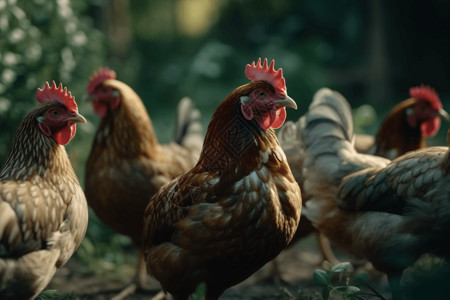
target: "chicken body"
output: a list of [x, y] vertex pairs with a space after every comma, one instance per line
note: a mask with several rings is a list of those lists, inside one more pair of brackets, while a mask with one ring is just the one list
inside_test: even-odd
[[[436, 92], [432, 89], [426, 86], [412, 87], [410, 93], [411, 98], [403, 101], [393, 107], [382, 123], [375, 137], [367, 135], [355, 134], [354, 148], [360, 153], [367, 153], [372, 154], [390, 159], [393, 159], [410, 151], [426, 147], [425, 138], [433, 137], [438, 131], [440, 127], [440, 118], [448, 120], [448, 113], [442, 109], [442, 104]], [[302, 138], [302, 130], [304, 118], [297, 122], [287, 122], [281, 129], [278, 135], [281, 145], [286, 154], [289, 164], [296, 179], [300, 186], [303, 187], [304, 180], [303, 167], [304, 156], [305, 156]], [[316, 231], [310, 224], [306, 219], [294, 237], [292, 243]], [[321, 240], [319, 240], [321, 250], [325, 258], [334, 263], [338, 262], [328, 244]], [[302, 189], [303, 202], [304, 206], [310, 197], [306, 193], [305, 189]]]
[[[142, 245], [143, 213], [150, 198], [165, 184], [178, 175], [192, 168], [197, 160], [202, 143], [201, 126], [198, 121], [199, 115], [198, 111], [193, 108], [189, 100], [185, 100], [181, 103], [183, 111], [178, 112], [184, 121], [178, 127], [180, 133], [176, 136], [180, 143], [188, 143], [190, 148], [174, 143], [159, 145], [151, 121], [139, 96], [126, 84], [114, 79], [107, 79], [99, 84], [91, 93], [97, 113], [103, 111], [103, 116], [95, 136], [91, 152], [86, 164], [85, 190], [87, 201], [101, 220], [107, 225], [119, 233], [128, 236], [139, 250], [139, 256], [136, 277], [138, 288], [143, 288], [146, 276]], [[111, 107], [116, 101], [121, 102], [115, 108]], [[197, 126], [197, 130], [192, 131], [193, 126]], [[98, 107], [105, 107], [104, 111]]]
[[[66, 263], [81, 243], [87, 228], [88, 216], [86, 199], [64, 148], [54, 137], [77, 122], [86, 122], [83, 117], [52, 98], [48, 102], [38, 105], [27, 114], [20, 125], [15, 137], [8, 157], [0, 172], [0, 299], [34, 299], [48, 284], [57, 270]], [[50, 132], [45, 132], [41, 128], [48, 128]], [[73, 131], [67, 143], [76, 132]]]
[[449, 152], [447, 147], [431, 147], [410, 152], [392, 161], [380, 157], [356, 153], [354, 146], [353, 122], [349, 105], [341, 95], [327, 89], [321, 89], [315, 96], [308, 112], [304, 117], [302, 135], [304, 143], [305, 159], [304, 164], [306, 177], [303, 189], [313, 198], [306, 203], [304, 210], [305, 216], [312, 221], [314, 226], [334, 243], [352, 253], [366, 258], [379, 270], [388, 274], [394, 298], [401, 299], [400, 286], [400, 277], [404, 269], [411, 265], [424, 253], [442, 249], [448, 254], [448, 248], [441, 236], [448, 235], [448, 225], [450, 221], [448, 173], [449, 165]]
[[[298, 225], [301, 211], [301, 195], [275, 134], [270, 124], [281, 125], [285, 117], [284, 106], [296, 107], [294, 102], [286, 96], [282, 98], [275, 95], [273, 86], [265, 81], [253, 81], [234, 90], [216, 110], [209, 125], [203, 149], [198, 163], [193, 169], [164, 186], [150, 201], [145, 214], [145, 229], [147, 270], [160, 281], [165, 291], [169, 292], [177, 299], [187, 299], [200, 283], [206, 283], [206, 299], [217, 299], [227, 288], [244, 280], [277, 255], [290, 241]], [[253, 109], [253, 118], [244, 117], [251, 113], [243, 105], [257, 105], [258, 101], [273, 108], [266, 110]], [[270, 114], [271, 123], [267, 123]]]

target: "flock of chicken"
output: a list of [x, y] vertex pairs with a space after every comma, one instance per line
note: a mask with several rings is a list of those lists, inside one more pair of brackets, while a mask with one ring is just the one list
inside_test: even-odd
[[[245, 67], [245, 75], [250, 81], [232, 91], [222, 102], [213, 115], [204, 138], [199, 120], [201, 115], [188, 99], [180, 101], [174, 143], [159, 145], [150, 119], [140, 98], [127, 84], [116, 80], [116, 73], [108, 69], [98, 69], [91, 78], [87, 90], [95, 112], [101, 119], [86, 166], [84, 192], [81, 187], [63, 147], [75, 136], [76, 123], [85, 123], [70, 92], [54, 83], [36, 91], [38, 105], [27, 114], [19, 126], [8, 157], [0, 171], [0, 299], [33, 299], [45, 288], [58, 268], [66, 263], [79, 246], [85, 234], [88, 221], [88, 203], [103, 222], [114, 230], [131, 238], [139, 253], [135, 279], [118, 297], [122, 298], [145, 285], [147, 274], [151, 274], [174, 299], [188, 299], [200, 283], [206, 284], [206, 299], [217, 299], [228, 288], [246, 279], [296, 240], [314, 231], [350, 252], [367, 259], [379, 270], [387, 273], [394, 299], [402, 299], [400, 280], [403, 271], [426, 252], [446, 258], [450, 253], [446, 239], [450, 226], [450, 155], [448, 147], [425, 147], [424, 137], [434, 136], [440, 128], [440, 118], [449, 119], [435, 91], [425, 86], [411, 88], [409, 99], [396, 106], [386, 118], [375, 138], [355, 136], [350, 106], [340, 94], [325, 88], [316, 93], [307, 113], [297, 121], [285, 123], [286, 107], [297, 109], [297, 104], [288, 96], [282, 69], [274, 70], [274, 63], [260, 60]], [[273, 130], [281, 127], [277, 138]]]

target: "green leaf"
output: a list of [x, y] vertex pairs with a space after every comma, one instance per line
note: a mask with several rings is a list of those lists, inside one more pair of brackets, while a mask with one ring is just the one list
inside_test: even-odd
[[193, 300], [202, 299], [204, 299], [206, 294], [206, 284], [203, 282], [197, 286], [197, 287], [193, 295], [192, 296]]
[[57, 298], [62, 296], [61, 295], [58, 291], [54, 290], [46, 290], [42, 292], [41, 292], [37, 298], [36, 300], [44, 300], [59, 299]]
[[325, 270], [327, 271], [331, 271], [332, 267], [333, 267], [331, 263], [330, 263], [326, 260], [324, 260], [322, 264], [324, 269]]
[[60, 291], [54, 290], [46, 290], [42, 292], [37, 296], [36, 300], [74, 300], [77, 298], [72, 294], [74, 293], [64, 294], [64, 295], [59, 292]]
[[330, 287], [327, 285], [328, 286], [324, 286], [322, 290], [322, 296], [324, 300], [328, 300], [330, 295], [330, 291], [331, 291]]
[[325, 270], [320, 269], [316, 269], [313, 274], [313, 279], [315, 283], [321, 286], [327, 286], [330, 282], [330, 278], [328, 274]]
[[331, 272], [337, 273], [341, 273], [346, 271], [351, 265], [349, 262], [341, 262], [343, 263], [336, 264], [336, 265], [332, 267]]
[[360, 288], [359, 288], [355, 286], [348, 286], [347, 289], [347, 293], [350, 294], [355, 294], [359, 292], [360, 292]]

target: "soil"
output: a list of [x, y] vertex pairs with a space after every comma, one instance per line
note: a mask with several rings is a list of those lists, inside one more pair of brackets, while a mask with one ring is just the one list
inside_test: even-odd
[[[322, 260], [318, 250], [315, 238], [311, 236], [301, 241], [295, 245], [283, 251], [277, 258], [282, 278], [282, 282], [267, 278], [271, 268], [271, 263], [269, 263], [245, 281], [227, 290], [220, 298], [224, 300], [239, 299], [320, 299], [321, 289], [312, 279], [314, 270], [322, 267]], [[90, 274], [80, 274], [77, 270], [80, 266], [76, 259], [72, 259], [67, 265], [58, 271], [47, 289], [54, 289], [63, 294], [72, 293], [76, 299], [91, 300], [91, 299], [100, 300], [110, 299], [124, 288], [132, 277], [134, 270], [134, 264], [124, 265], [119, 272], [111, 272], [99, 275], [94, 273]], [[160, 290], [160, 286], [155, 279], [149, 277], [149, 291], [136, 293], [126, 298], [130, 300], [152, 299]], [[371, 272], [370, 284], [379, 292], [389, 299], [389, 293], [385, 277], [375, 272]], [[368, 297], [367, 299], [380, 299]]]

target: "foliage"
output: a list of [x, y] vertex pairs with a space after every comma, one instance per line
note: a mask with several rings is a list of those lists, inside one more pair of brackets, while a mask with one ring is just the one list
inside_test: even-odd
[[135, 265], [135, 261], [130, 262], [129, 260], [137, 257], [135, 250], [129, 238], [116, 233], [107, 227], [106, 228], [91, 209], [89, 210], [89, 227], [85, 237], [76, 254], [76, 258], [81, 262], [81, 267], [75, 270], [80, 273], [85, 273], [104, 274], [112, 272], [123, 275], [125, 279], [126, 277], [124, 270], [124, 265], [129, 264], [133, 266]]
[[[334, 266], [325, 261], [323, 265], [324, 269], [316, 269], [313, 274], [313, 279], [315, 283], [322, 287], [322, 296], [324, 300], [331, 299], [356, 300], [366, 299], [368, 297], [377, 297], [380, 299], [384, 299], [381, 294], [372, 289], [364, 282], [368, 275], [364, 273], [356, 274], [352, 274], [351, 271], [352, 268], [349, 262], [340, 263]], [[360, 287], [358, 287], [364, 285], [370, 289], [372, 293], [363, 293]]]
[[36, 300], [75, 300], [77, 299], [73, 293], [65, 294], [63, 295], [59, 292], [55, 290], [46, 290], [42, 292], [37, 296]]
[[352, 271], [353, 267], [349, 262], [343, 262], [333, 266], [328, 262], [324, 260], [322, 269], [316, 269], [313, 273], [313, 282], [322, 289], [320, 294], [317, 290], [315, 286], [309, 287], [301, 286], [294, 292], [287, 288], [281, 288], [279, 293], [276, 299], [283, 300], [326, 300], [330, 299], [339, 300], [337, 299], [346, 300], [380, 299], [385, 300], [385, 298], [368, 284], [366, 282], [368, 277], [368, 273], [362, 273], [356, 274]]
[[[81, 100], [92, 66], [100, 64], [103, 59], [103, 34], [94, 28], [91, 20], [83, 13], [86, 9], [88, 2], [84, 1], [79, 2], [75, 5], [67, 0], [6, 0], [0, 2], [0, 58], [0, 126], [1, 130], [0, 141], [0, 161], [4, 161], [15, 131], [20, 121], [26, 113], [36, 104], [35, 95], [37, 87], [43, 87], [46, 81], [62, 82], [77, 99]], [[83, 126], [78, 127], [83, 131]]]
[[197, 287], [195, 291], [191, 296], [191, 300], [200, 300], [205, 299], [206, 291], [206, 284], [204, 283], [200, 283]]
[[[377, 114], [375, 110], [372, 105], [367, 104], [365, 104], [353, 109], [354, 129], [355, 133], [362, 133], [370, 131], [370, 127], [375, 127], [373, 125], [377, 118]], [[369, 132], [369, 133], [374, 135], [377, 133], [375, 132]], [[378, 125], [376, 128], [380, 125], [376, 124]]]
[[416, 300], [421, 299], [450, 299], [450, 291], [448, 287], [448, 280], [450, 277], [450, 265], [446, 259], [430, 254], [425, 254], [412, 266], [404, 271], [402, 279], [402, 289], [406, 299]]

